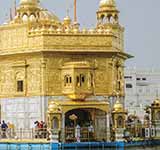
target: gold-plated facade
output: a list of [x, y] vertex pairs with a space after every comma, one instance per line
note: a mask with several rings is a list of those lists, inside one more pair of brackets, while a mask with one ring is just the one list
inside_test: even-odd
[[[40, 95], [62, 95], [62, 87], [63, 83], [61, 71], [63, 65], [67, 62], [84, 61], [89, 63], [92, 69], [94, 78], [94, 95], [112, 95], [113, 91], [116, 90], [120, 91], [121, 95], [124, 95], [123, 82], [124, 84], [123, 73], [124, 61], [131, 56], [124, 52], [123, 27], [116, 23], [109, 23], [104, 24], [98, 23], [97, 27], [93, 30], [88, 30], [84, 32], [79, 30], [75, 30], [71, 25], [69, 30], [67, 32], [63, 27], [63, 25], [56, 16], [40, 7], [37, 3], [33, 5], [29, 5], [28, 3], [22, 1], [17, 11], [17, 16], [7, 24], [0, 26], [0, 49], [1, 65], [0, 63], [1, 83], [0, 96], [4, 98], [9, 97], [15, 97], [16, 87], [15, 85], [17, 73], [20, 73], [25, 83], [24, 93], [20, 93], [25, 96]], [[31, 19], [34, 14], [36, 22], [35, 20]], [[27, 20], [24, 19], [26, 16]]]
[[93, 68], [90, 67], [89, 62], [69, 62], [71, 63], [66, 63], [62, 68], [62, 75], [64, 82], [63, 84], [62, 82], [63, 93], [64, 95], [68, 95], [70, 99], [77, 100], [85, 100], [86, 96], [92, 95], [93, 93]]
[[[17, 15], [8, 23], [0, 26], [0, 98], [5, 99], [24, 97], [42, 96], [46, 97], [46, 101], [52, 100], [52, 97], [60, 97], [64, 100], [59, 100], [49, 103], [48, 112], [48, 118], [49, 126], [53, 128], [52, 122], [55, 118], [58, 122], [53, 124], [59, 128], [65, 128], [65, 112], [75, 109], [86, 109], [90, 112], [92, 112], [92, 119], [96, 113], [93, 111], [98, 109], [106, 113], [108, 112], [108, 102], [104, 101], [100, 101], [95, 98], [99, 96], [103, 97], [110, 96], [117, 90], [122, 97], [125, 95], [124, 90], [124, 61], [132, 56], [124, 52], [124, 28], [119, 24], [118, 17], [119, 10], [117, 10], [115, 2], [111, 0], [100, 2], [100, 6], [97, 12], [97, 24], [94, 29], [86, 30], [84, 29], [80, 30], [79, 25], [72, 22], [69, 16], [65, 17], [62, 23], [58, 17], [47, 10], [41, 7], [38, 0], [21, 0], [19, 7], [17, 9]], [[67, 96], [64, 99], [63, 96]]]

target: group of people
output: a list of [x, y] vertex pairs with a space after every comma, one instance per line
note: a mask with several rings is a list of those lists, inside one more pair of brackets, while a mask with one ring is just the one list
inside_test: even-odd
[[4, 121], [0, 122], [1, 132], [0, 136], [1, 134], [1, 138], [11, 138], [13, 136], [14, 132], [14, 124], [13, 124], [9, 122], [7, 123], [3, 120]]
[[[75, 128], [75, 137], [77, 142], [80, 142], [81, 134], [81, 128], [79, 124], [77, 124]], [[91, 123], [88, 127], [88, 138], [91, 138], [92, 139], [94, 135], [93, 136], [94, 132], [94, 128], [92, 124]]]
[[[1, 127], [0, 132], [0, 138], [14, 138], [15, 136], [15, 128], [14, 124], [13, 124], [9, 122], [6, 123], [4, 120], [1, 122], [0, 123], [0, 129]], [[35, 123], [34, 121], [35, 127], [35, 138], [47, 138], [48, 134], [47, 129], [47, 124], [43, 121], [36, 121]]]
[[35, 138], [47, 138], [48, 134], [47, 128], [47, 124], [43, 121], [36, 121], [35, 123], [34, 121], [35, 127]]

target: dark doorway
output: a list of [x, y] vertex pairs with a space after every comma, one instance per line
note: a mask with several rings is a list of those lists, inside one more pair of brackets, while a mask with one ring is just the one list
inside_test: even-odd
[[69, 116], [73, 115], [73, 114], [77, 116], [76, 124], [80, 125], [81, 127], [85, 127], [89, 125], [91, 120], [91, 116], [89, 112], [87, 110], [81, 109], [74, 109], [76, 110], [72, 110], [66, 113], [65, 118], [65, 126], [68, 127], [73, 127], [74, 125], [73, 119], [72, 121], [69, 117]]

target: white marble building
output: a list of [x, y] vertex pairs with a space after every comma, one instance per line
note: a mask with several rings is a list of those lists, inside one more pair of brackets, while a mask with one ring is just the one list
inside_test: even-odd
[[142, 69], [130, 68], [126, 68], [125, 71], [125, 90], [126, 94], [125, 99], [125, 105], [126, 109], [128, 109], [129, 114], [134, 114], [138, 115], [143, 121], [144, 115], [144, 110], [145, 106], [150, 105], [153, 101], [156, 98], [160, 96], [160, 70], [146, 69], [147, 70]]

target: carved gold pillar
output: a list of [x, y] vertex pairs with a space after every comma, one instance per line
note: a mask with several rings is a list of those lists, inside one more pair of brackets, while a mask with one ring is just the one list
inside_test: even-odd
[[46, 95], [46, 88], [47, 90], [46, 81], [46, 60], [42, 58], [41, 61], [41, 93], [42, 95]]
[[62, 124], [61, 132], [61, 136], [62, 142], [65, 142], [65, 115], [66, 114], [62, 113], [62, 120], [61, 124]]
[[108, 113], [106, 113], [106, 117], [107, 125], [107, 141], [109, 141], [110, 137], [110, 114]]

